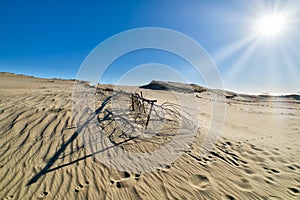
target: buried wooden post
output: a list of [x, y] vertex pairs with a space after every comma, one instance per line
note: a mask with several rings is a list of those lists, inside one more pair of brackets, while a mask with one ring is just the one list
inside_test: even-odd
[[132, 103], [132, 111], [134, 111], [134, 97], [133, 93], [131, 97]]
[[138, 104], [137, 105], [137, 110], [140, 114], [141, 108], [141, 98], [138, 93], [135, 93], [134, 97], [135, 99], [134, 103]]
[[143, 112], [146, 113], [146, 112], [144, 104], [144, 100], [142, 90], [141, 92], [142, 106]]
[[[136, 108], [138, 113], [135, 119], [136, 122], [137, 117], [141, 116], [142, 118], [141, 112], [146, 113], [145, 105], [145, 101], [148, 104], [150, 104], [150, 107], [149, 112], [147, 116], [147, 120], [145, 125], [146, 129], [149, 123], [150, 119], [150, 118], [154, 103], [158, 101], [156, 100], [149, 100], [144, 98], [142, 93], [141, 91], [140, 95], [137, 93], [131, 95], [132, 112], [133, 110], [134, 112]], [[135, 105], [136, 104], [138, 105]]]
[[150, 110], [148, 114], [147, 119], [145, 126], [147, 127], [149, 122], [152, 109], [153, 105], [153, 103], [151, 103], [151, 105]]
[[145, 124], [146, 128], [147, 128], [150, 118], [153, 106], [153, 103], [156, 101], [150, 101], [151, 104], [149, 113], [148, 114], [147, 118], [146, 125]]

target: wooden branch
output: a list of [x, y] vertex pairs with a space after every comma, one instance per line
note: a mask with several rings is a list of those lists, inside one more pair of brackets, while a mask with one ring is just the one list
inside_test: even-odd
[[137, 110], [138, 112], [137, 117], [136, 115], [135, 121], [136, 123], [136, 119], [140, 116], [142, 116], [141, 113], [141, 112], [146, 113], [145, 104], [145, 102], [149, 104], [150, 104], [150, 108], [149, 112], [147, 116], [147, 120], [145, 125], [146, 129], [149, 123], [153, 106], [154, 103], [158, 101], [156, 100], [152, 100], [146, 99], [143, 97], [143, 93], [141, 91], [140, 95], [137, 93], [131, 95], [131, 103], [132, 111], [133, 111]]

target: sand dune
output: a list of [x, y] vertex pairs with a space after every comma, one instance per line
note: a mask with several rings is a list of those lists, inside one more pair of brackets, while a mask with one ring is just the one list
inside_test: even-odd
[[[117, 87], [102, 85], [97, 89], [96, 108], [104, 105], [100, 112], [95, 116], [101, 131], [122, 150], [135, 153], [152, 152], [171, 142], [175, 134], [181, 135], [190, 134], [194, 136], [177, 159], [168, 164], [162, 157], [152, 164], [158, 166], [153, 170], [125, 170], [135, 162], [129, 162], [130, 157], [122, 157], [128, 160], [122, 172], [103, 160], [101, 156], [118, 156], [103, 148], [105, 144], [100, 144], [91, 139], [95, 133], [90, 133], [83, 137], [76, 123], [80, 116], [72, 112], [72, 96], [74, 80], [42, 79], [5, 73], [0, 73], [0, 199], [170, 199], [300, 199], [300, 101], [297, 95], [278, 97], [242, 95], [224, 91], [212, 90], [194, 86], [185, 86], [173, 83], [169, 84], [159, 83], [160, 89], [153, 90], [152, 86], [141, 88]], [[149, 133], [155, 131], [155, 136], [141, 138], [139, 120], [130, 121], [130, 107], [124, 106], [130, 99], [130, 94], [123, 92], [134, 91], [143, 93], [144, 97], [157, 100], [149, 127]], [[212, 115], [212, 93], [218, 94], [226, 107], [224, 126], [214, 147], [203, 158], [199, 153], [202, 147], [205, 136], [207, 136]], [[168, 111], [165, 106], [179, 104], [180, 99], [184, 99], [186, 112], [178, 118], [174, 117], [174, 106]], [[126, 124], [122, 124], [122, 119], [115, 116], [124, 111], [132, 127], [128, 128], [134, 134], [121, 136]], [[117, 93], [115, 102], [103, 104], [104, 100]], [[114, 118], [109, 121], [102, 120], [112, 109]], [[95, 90], [86, 84], [82, 82], [83, 88]], [[194, 119], [200, 123], [199, 128], [194, 127]], [[197, 106], [200, 111], [194, 112], [193, 106]], [[163, 115], [164, 123], [157, 119]], [[128, 113], [121, 109], [126, 107]], [[140, 120], [146, 120], [141, 115]], [[177, 122], [183, 123], [179, 127]]]

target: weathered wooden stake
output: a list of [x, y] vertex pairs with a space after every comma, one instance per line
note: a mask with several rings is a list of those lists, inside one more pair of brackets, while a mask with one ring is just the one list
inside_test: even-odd
[[132, 102], [132, 111], [134, 111], [134, 95], [132, 93], [132, 98], [131, 96]]
[[149, 106], [150, 103], [150, 108], [147, 116], [147, 120], [145, 125], [145, 129], [146, 129], [149, 123], [151, 114], [153, 108], [154, 102], [157, 102], [157, 100], [149, 100], [144, 98], [142, 92], [140, 92], [140, 95], [137, 93], [131, 95], [132, 112], [133, 110], [134, 112], [136, 108], [138, 112], [138, 114], [136, 116], [135, 121], [136, 123], [136, 119], [140, 116], [142, 117], [141, 112], [146, 113], [145, 105], [145, 101]]
[[142, 90], [141, 92], [142, 106], [143, 112], [146, 113], [146, 112], [144, 104], [144, 100]]
[[147, 129], [147, 127], [150, 119], [151, 111], [152, 113], [153, 102], [151, 102], [151, 104], [150, 111], [149, 111], [146, 123], [146, 125], [145, 125]]

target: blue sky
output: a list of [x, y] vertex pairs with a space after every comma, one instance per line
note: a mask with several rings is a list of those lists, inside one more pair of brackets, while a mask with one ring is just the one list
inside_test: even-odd
[[[252, 0], [242, 1], [235, 0], [219, 1], [202, 0], [172, 1], [163, 0], [141, 1], [60, 1], [0, 1], [0, 71], [4, 71], [44, 77], [75, 78], [78, 70], [86, 56], [101, 42], [114, 35], [130, 29], [144, 27], [161, 27], [176, 30], [192, 38], [202, 45], [214, 61], [220, 72], [223, 80], [225, 89], [242, 92], [300, 92], [300, 76], [300, 2], [296, 0], [292, 1], [256, 1]], [[100, 80], [113, 83], [120, 82], [119, 80], [126, 71], [135, 69], [139, 65], [144, 66], [146, 72], [152, 67], [146, 63], [158, 63], [175, 68], [180, 74], [184, 74], [189, 82], [204, 83], [193, 78], [186, 70], [191, 67], [182, 60], [165, 52], [151, 51], [146, 50], [139, 52], [133, 52], [117, 60]], [[284, 14], [286, 28], [278, 37], [270, 38], [257, 34], [253, 24], [262, 20], [262, 16], [271, 12]], [[152, 78], [159, 79], [159, 74], [146, 73], [147, 77], [138, 76], [137, 80], [123, 76], [124, 83], [133, 84], [143, 84]], [[167, 80], [165, 72], [161, 79]], [[169, 80], [177, 80], [176, 75]], [[136, 76], [142, 71], [136, 70]], [[124, 69], [120, 70], [121, 65]]]

